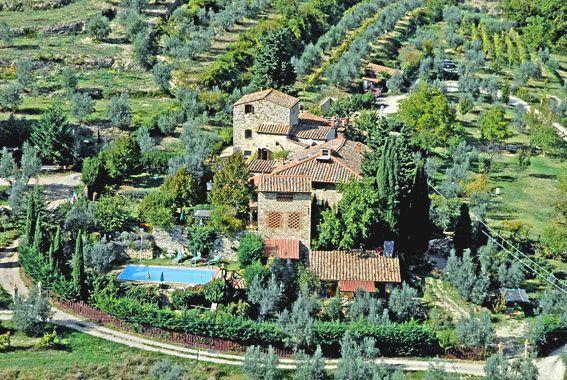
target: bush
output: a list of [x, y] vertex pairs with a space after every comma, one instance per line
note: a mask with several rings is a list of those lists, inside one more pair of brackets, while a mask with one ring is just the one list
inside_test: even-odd
[[204, 294], [202, 287], [191, 287], [193, 288], [181, 289], [175, 289], [171, 295], [171, 300], [170, 300], [172, 307], [178, 310], [188, 309], [193, 305], [202, 305], [206, 302]]
[[114, 127], [121, 128], [125, 128], [131, 125], [132, 119], [132, 112], [128, 96], [127, 94], [122, 94], [120, 95], [113, 96], [110, 100], [107, 111], [108, 117]]
[[249, 265], [254, 262], [258, 261], [262, 259], [264, 254], [264, 245], [262, 237], [256, 234], [252, 233], [246, 233], [240, 237], [239, 241], [238, 254], [238, 260], [242, 268]]
[[149, 223], [154, 226], [169, 229], [175, 224], [176, 220], [174, 216], [174, 201], [172, 197], [158, 190], [159, 191], [154, 191], [145, 196], [139, 206], [139, 211], [141, 216], [144, 221]]
[[159, 380], [176, 380], [183, 379], [186, 371], [185, 368], [178, 364], [172, 362], [168, 360], [161, 360], [155, 364], [152, 368], [151, 372], [154, 379]]
[[204, 296], [206, 300], [212, 303], [219, 303], [223, 301], [225, 297], [226, 287], [226, 282], [222, 278], [218, 278], [206, 284], [203, 289]]
[[110, 28], [109, 19], [99, 14], [93, 16], [87, 21], [86, 28], [86, 33], [90, 36], [94, 38], [99, 41], [102, 41], [106, 39], [110, 33], [111, 29]]
[[8, 350], [10, 348], [11, 342], [10, 336], [10, 332], [7, 332], [3, 334], [0, 334], [0, 352], [4, 352]]
[[12, 306], [13, 314], [12, 320], [15, 329], [25, 333], [28, 335], [38, 335], [43, 331], [44, 323], [53, 315], [51, 308], [47, 299], [43, 297], [39, 288], [33, 287], [30, 291], [29, 295], [25, 298], [21, 296], [17, 295]]
[[106, 148], [101, 152], [102, 160], [104, 167], [111, 179], [120, 180], [127, 176], [138, 172], [140, 165], [140, 152], [139, 147], [135, 141], [130, 135], [117, 140]]
[[[182, 331], [203, 336], [234, 340], [247, 345], [260, 344], [264, 346], [272, 345], [277, 346], [282, 346], [282, 334], [274, 323], [268, 322], [259, 323], [248, 319], [225, 314], [218, 316], [211, 312], [194, 309], [188, 310], [181, 314], [167, 309], [160, 309], [155, 305], [143, 304], [127, 298], [110, 296], [99, 293], [96, 297], [97, 307], [105, 312], [130, 322]], [[384, 325], [369, 325], [358, 322], [348, 323], [315, 321], [313, 325], [313, 340], [311, 344], [315, 346], [319, 344], [325, 352], [330, 354], [335, 353], [339, 350], [339, 342], [348, 329], [356, 336], [366, 336], [376, 338], [377, 346], [383, 356], [412, 356], [430, 354], [429, 350], [438, 346], [438, 341], [433, 334], [424, 326], [415, 322], [403, 323], [392, 323]]]
[[67, 345], [66, 341], [59, 337], [54, 329], [52, 333], [45, 333], [35, 345], [36, 348], [41, 349], [56, 349], [64, 347]]

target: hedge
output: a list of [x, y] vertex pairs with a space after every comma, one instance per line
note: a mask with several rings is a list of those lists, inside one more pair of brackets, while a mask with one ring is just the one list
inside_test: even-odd
[[[97, 295], [97, 307], [104, 312], [131, 323], [153, 326], [170, 330], [187, 332], [193, 334], [209, 337], [228, 339], [247, 345], [255, 345], [283, 347], [282, 332], [273, 322], [264, 322], [260, 323], [252, 320], [227, 314], [216, 313], [194, 309], [178, 312], [168, 309], [159, 309], [155, 304], [141, 303], [132, 299]], [[422, 356], [436, 353], [439, 348], [438, 340], [427, 328], [415, 322], [403, 323], [394, 323], [382, 325], [370, 325], [360, 322], [345, 323], [316, 321], [313, 326], [313, 336], [312, 346], [321, 345], [325, 353], [336, 354], [340, 351], [340, 342], [347, 329], [355, 336], [366, 336], [375, 338], [377, 346], [381, 355], [390, 356]]]

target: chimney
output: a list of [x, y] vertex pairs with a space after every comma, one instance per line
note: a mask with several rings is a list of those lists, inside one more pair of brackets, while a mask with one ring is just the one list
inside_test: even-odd
[[337, 138], [343, 140], [347, 139], [346, 138], [346, 128], [342, 127], [338, 128], [337, 129]]
[[360, 154], [361, 152], [361, 143], [359, 142], [357, 142], [355, 147], [356, 153]]

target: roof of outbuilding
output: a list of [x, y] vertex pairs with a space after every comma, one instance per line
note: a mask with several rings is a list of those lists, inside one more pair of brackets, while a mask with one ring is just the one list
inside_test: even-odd
[[251, 159], [247, 164], [248, 170], [252, 173], [259, 173], [266, 174], [271, 172], [275, 166], [277, 161], [273, 160]]
[[341, 292], [354, 292], [360, 289], [369, 292], [375, 292], [376, 289], [374, 281], [366, 281], [344, 280], [338, 281], [339, 288]]
[[311, 193], [311, 179], [305, 176], [296, 176], [280, 175], [276, 176], [272, 175], [260, 175], [258, 183], [258, 191], [263, 192], [297, 193]]
[[286, 135], [284, 136], [290, 135], [293, 128], [294, 127], [290, 125], [285, 123], [270, 123], [266, 122], [262, 123], [258, 126], [257, 133], [262, 134]]
[[242, 104], [249, 103], [261, 100], [265, 100], [275, 104], [283, 107], [290, 108], [294, 107], [299, 101], [299, 99], [274, 89], [268, 89], [245, 95], [233, 104], [237, 106]]
[[322, 140], [326, 140], [329, 134], [333, 127], [328, 125], [299, 125], [294, 129], [293, 133], [295, 137], [303, 139]]
[[374, 251], [367, 251], [363, 254], [357, 252], [341, 251], [311, 251], [308, 256], [308, 267], [313, 272], [323, 281], [362, 281], [387, 282], [401, 282], [400, 263], [398, 257], [387, 257], [380, 255]]
[[268, 239], [264, 241], [264, 256], [269, 257], [277, 257], [283, 259], [299, 259], [300, 245], [298, 240], [284, 239]]

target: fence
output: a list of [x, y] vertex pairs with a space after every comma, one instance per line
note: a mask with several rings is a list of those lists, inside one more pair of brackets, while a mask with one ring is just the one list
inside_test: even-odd
[[[94, 323], [105, 325], [110, 325], [124, 331], [140, 334], [150, 338], [162, 340], [192, 348], [201, 348], [215, 350], [225, 352], [235, 352], [242, 353], [246, 351], [246, 347], [237, 342], [224, 339], [201, 336], [183, 332], [179, 332], [167, 330], [151, 326], [146, 326], [138, 324], [132, 324], [103, 312], [83, 302], [75, 302], [54, 300], [53, 302], [60, 308], [78, 315]], [[293, 351], [276, 346], [275, 351], [279, 356], [291, 356]]]

